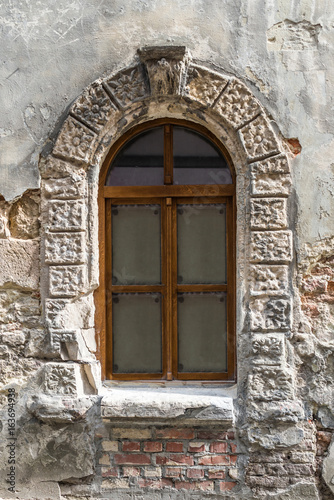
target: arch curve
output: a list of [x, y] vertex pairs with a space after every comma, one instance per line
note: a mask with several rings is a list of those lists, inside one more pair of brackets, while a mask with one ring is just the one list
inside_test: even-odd
[[[112, 145], [127, 131], [138, 124], [161, 118], [185, 119], [207, 128], [228, 151], [236, 171], [237, 182], [238, 218], [237, 233], [238, 261], [237, 334], [241, 340], [250, 335], [255, 348], [253, 368], [239, 363], [239, 379], [248, 379], [248, 395], [261, 406], [267, 403], [260, 394], [259, 379], [262, 385], [270, 379], [274, 384], [281, 384], [281, 399], [293, 400], [292, 386], [284, 355], [284, 335], [292, 325], [291, 283], [292, 237], [288, 225], [288, 199], [291, 185], [288, 161], [281, 143], [274, 131], [261, 104], [241, 80], [197, 64], [185, 47], [150, 47], [139, 50], [136, 62], [131, 66], [92, 83], [77, 99], [71, 107], [59, 133], [51, 153], [40, 161], [42, 181], [42, 294], [48, 339], [45, 349], [47, 357], [57, 361], [64, 359], [62, 345], [67, 345], [67, 356], [74, 361], [73, 365], [66, 364], [73, 380], [73, 395], [79, 392], [82, 385], [82, 366], [78, 368], [77, 360], [84, 362], [85, 372], [96, 392], [100, 379], [98, 363], [87, 350], [85, 338], [96, 328], [98, 339], [100, 318], [94, 318], [93, 293], [100, 281], [98, 262], [98, 180], [101, 167]], [[280, 345], [280, 357], [274, 368], [268, 369], [268, 361], [260, 345], [270, 348], [271, 343]], [[56, 378], [60, 363], [50, 363], [48, 370], [54, 371]]]

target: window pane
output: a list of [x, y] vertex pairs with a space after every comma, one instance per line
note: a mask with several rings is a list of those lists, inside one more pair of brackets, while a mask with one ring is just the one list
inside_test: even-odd
[[161, 280], [161, 238], [160, 234], [161, 220], [161, 212], [160, 205], [114, 205], [112, 208], [112, 239], [113, 243], [112, 258], [112, 281], [114, 285], [143, 284], [160, 284]]
[[182, 294], [178, 294], [178, 372], [226, 372], [227, 370], [226, 297], [226, 293], [186, 293]]
[[161, 300], [160, 294], [113, 294], [113, 310], [112, 314], [113, 334], [113, 373], [162, 373], [162, 367]]
[[164, 170], [163, 172], [164, 160], [163, 156], [164, 148], [164, 140], [163, 127], [156, 127], [140, 134], [126, 144], [117, 155], [112, 164], [107, 175], [106, 186], [153, 185], [163, 185], [164, 181]]
[[196, 204], [190, 205], [178, 205], [177, 216], [178, 263], [178, 284], [217, 284], [226, 282], [226, 204]]
[[174, 166], [174, 184], [232, 184], [232, 179], [231, 174], [226, 160], [219, 150], [215, 148], [211, 142], [200, 134], [192, 130], [181, 127], [173, 126], [173, 144]]

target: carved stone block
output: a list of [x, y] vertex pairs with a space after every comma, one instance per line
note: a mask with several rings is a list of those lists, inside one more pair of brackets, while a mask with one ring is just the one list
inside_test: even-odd
[[52, 331], [50, 332], [52, 347], [54, 351], [59, 352], [61, 348], [61, 344], [73, 344], [77, 343], [78, 340], [76, 331]]
[[253, 362], [254, 365], [282, 365], [284, 361], [284, 334], [254, 334], [252, 337], [252, 351], [254, 355]]
[[68, 264], [85, 263], [85, 233], [47, 233], [45, 240], [45, 262], [52, 264]]
[[228, 79], [217, 73], [209, 71], [205, 68], [195, 65], [191, 65], [188, 69], [187, 78], [185, 89], [185, 94], [191, 98], [202, 103], [204, 106], [211, 106], [216, 98], [217, 98], [228, 82]]
[[185, 82], [186, 71], [189, 61], [189, 54], [185, 47], [181, 46], [168, 48], [164, 47], [143, 48], [138, 51], [140, 59], [146, 66], [150, 83], [151, 95], [175, 95], [181, 93]]
[[78, 166], [74, 167], [73, 164], [52, 156], [50, 156], [46, 159], [42, 158], [39, 163], [39, 167], [42, 179], [53, 179], [70, 178], [74, 176], [78, 175], [84, 178], [85, 174], [84, 169]]
[[79, 174], [77, 176], [74, 172], [71, 177], [67, 177], [59, 179], [51, 179], [45, 180], [42, 184], [43, 194], [46, 198], [67, 199], [74, 199], [83, 198], [85, 195], [85, 191], [86, 185], [84, 177]]
[[239, 133], [246, 152], [250, 160], [257, 158], [260, 158], [279, 151], [279, 147], [273, 131], [269, 123], [263, 115], [261, 115], [254, 120], [240, 129]]
[[57, 330], [70, 331], [80, 329], [94, 328], [94, 311], [95, 313], [94, 305], [93, 294], [89, 294], [74, 300], [66, 299], [46, 299], [45, 304], [45, 321], [49, 330]]
[[86, 266], [50, 266], [49, 271], [49, 276], [50, 296], [74, 296], [81, 292], [83, 292], [86, 286]]
[[250, 291], [252, 295], [261, 294], [286, 294], [288, 291], [288, 267], [284, 265], [252, 265], [250, 271], [250, 276], [249, 280], [250, 286]]
[[248, 391], [250, 398], [261, 401], [289, 400], [294, 398], [293, 383], [292, 374], [288, 371], [273, 367], [267, 368], [261, 367], [255, 367], [249, 377]]
[[105, 83], [115, 100], [120, 107], [126, 107], [132, 103], [144, 99], [148, 94], [148, 87], [142, 66], [135, 66], [117, 74], [109, 79], [106, 80]]
[[291, 177], [289, 173], [289, 167], [287, 159], [284, 155], [281, 155], [251, 164], [251, 192], [252, 196], [288, 196], [291, 188]]
[[251, 200], [251, 227], [255, 229], [283, 229], [287, 227], [287, 204], [285, 199], [277, 198], [263, 198], [259, 199], [255, 199]]
[[77, 385], [76, 366], [68, 364], [53, 363], [49, 363], [44, 368], [44, 391], [46, 394], [61, 395], [77, 395]]
[[72, 160], [76, 160], [80, 163], [84, 162], [88, 163], [93, 153], [93, 145], [96, 137], [95, 133], [82, 124], [77, 121], [72, 117], [68, 117], [61, 130], [53, 150], [53, 153]]
[[250, 251], [251, 257], [251, 261], [256, 262], [268, 262], [287, 263], [292, 260], [292, 236], [290, 231], [267, 231], [265, 232], [253, 232], [251, 235], [251, 247]]
[[238, 128], [253, 118], [261, 112], [261, 109], [259, 104], [252, 94], [244, 84], [236, 79], [232, 79], [215, 105], [215, 108], [222, 117], [234, 128]]
[[255, 298], [250, 301], [250, 325], [252, 331], [262, 331], [287, 330], [291, 328], [291, 305], [290, 300], [282, 298], [272, 297], [267, 297], [263, 298]]
[[75, 200], [62, 201], [56, 200], [58, 201], [50, 201], [48, 205], [48, 223], [50, 231], [77, 231], [85, 228], [85, 205], [83, 201]]
[[95, 83], [89, 87], [89, 89], [82, 94], [73, 105], [70, 111], [73, 115], [82, 121], [97, 132], [102, 129], [116, 111], [117, 109], [111, 102], [109, 97], [101, 85]]

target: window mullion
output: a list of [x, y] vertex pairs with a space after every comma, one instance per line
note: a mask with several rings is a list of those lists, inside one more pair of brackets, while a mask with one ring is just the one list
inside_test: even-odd
[[164, 184], [173, 184], [173, 130], [172, 125], [165, 125], [164, 130]]

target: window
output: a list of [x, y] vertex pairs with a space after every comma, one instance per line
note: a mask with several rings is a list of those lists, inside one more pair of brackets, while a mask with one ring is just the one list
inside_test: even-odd
[[102, 284], [105, 288], [105, 301], [99, 308], [105, 318], [105, 373], [107, 379], [126, 380], [235, 380], [235, 336], [234, 179], [227, 153], [214, 136], [200, 126], [177, 120], [156, 120], [131, 130], [117, 142], [110, 152], [101, 175], [100, 226]]

